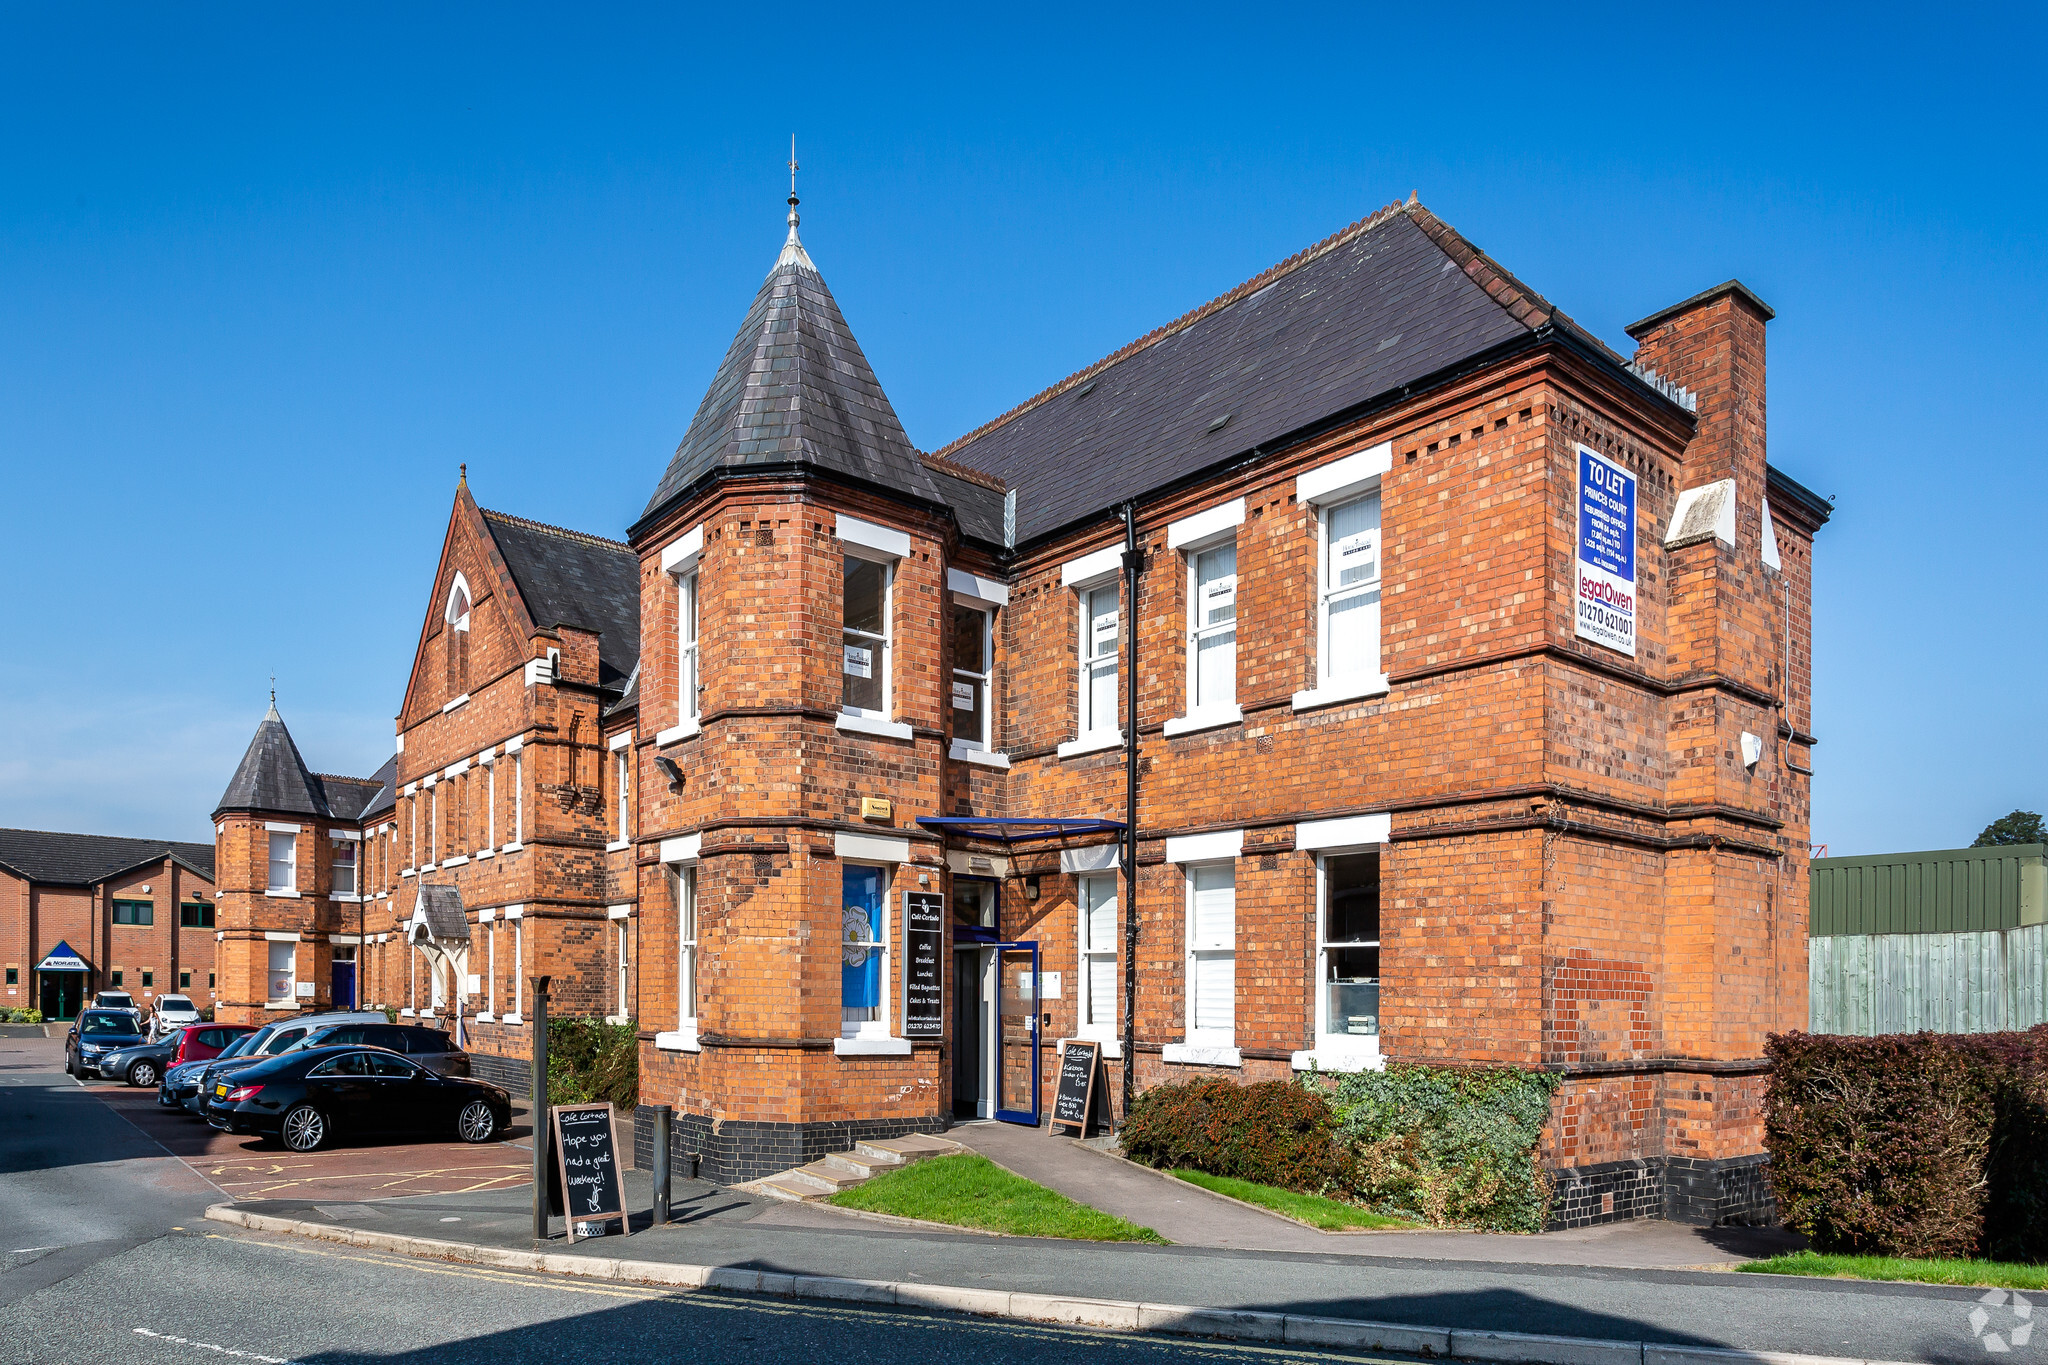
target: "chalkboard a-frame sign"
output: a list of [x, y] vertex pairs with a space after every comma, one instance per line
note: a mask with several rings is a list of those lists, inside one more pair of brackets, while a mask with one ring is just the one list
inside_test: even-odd
[[616, 1122], [612, 1104], [604, 1103], [553, 1107], [550, 1115], [563, 1197], [563, 1207], [569, 1241], [573, 1244], [577, 1223], [620, 1220], [622, 1234], [631, 1234], [630, 1222], [623, 1208], [623, 1186], [619, 1168]]
[[1099, 1064], [1100, 1044], [1067, 1040], [1062, 1051], [1054, 1097], [1047, 1129], [1049, 1134], [1059, 1127], [1076, 1128], [1079, 1136], [1086, 1136], [1092, 1107], [1092, 1101]]

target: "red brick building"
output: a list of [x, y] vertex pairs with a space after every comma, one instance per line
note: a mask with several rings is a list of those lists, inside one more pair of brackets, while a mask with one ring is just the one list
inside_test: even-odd
[[1765, 304], [1733, 281], [1643, 320], [1634, 357], [1619, 356], [1413, 201], [1379, 212], [1080, 372], [931, 456], [914, 450], [792, 224], [788, 240], [630, 540], [639, 561], [640, 637], [633, 758], [644, 1102], [677, 1107], [677, 1145], [726, 1180], [759, 1176], [872, 1136], [1041, 1111], [1058, 1039], [1096, 1037], [1136, 1088], [1203, 1075], [1249, 1080], [1408, 1061], [1548, 1067], [1566, 1075], [1542, 1156], [1559, 1175], [1559, 1222], [1662, 1214], [1705, 1221], [1759, 1214], [1764, 1034], [1804, 1020], [1811, 542], [1829, 507], [1765, 462]]
[[0, 830], [0, 957], [4, 957], [4, 986], [0, 986], [0, 1008], [37, 1008], [49, 1019], [69, 1019], [99, 990], [124, 989], [146, 1010], [163, 994], [183, 993], [203, 1010], [214, 1001], [215, 925], [214, 848], [203, 844], [22, 830]]
[[397, 755], [372, 779], [321, 777], [308, 772], [273, 705], [215, 814], [223, 876], [223, 956], [233, 1018], [263, 1019], [291, 1010], [363, 1005], [458, 1031], [479, 1072], [525, 1093], [530, 977], [549, 974], [555, 1011], [629, 1019], [633, 878], [618, 786], [633, 725], [632, 673], [637, 653], [637, 562], [625, 545], [478, 508], [464, 479], [459, 485], [397, 722]]

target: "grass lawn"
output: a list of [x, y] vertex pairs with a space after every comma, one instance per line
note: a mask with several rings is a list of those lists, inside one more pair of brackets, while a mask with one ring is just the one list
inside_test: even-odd
[[1006, 1171], [979, 1154], [958, 1154], [927, 1159], [877, 1176], [863, 1184], [835, 1193], [825, 1201], [836, 1206], [1018, 1235], [1100, 1241], [1165, 1243], [1158, 1233], [1078, 1203], [1054, 1191]]
[[1176, 1178], [1223, 1195], [1260, 1206], [1323, 1230], [1410, 1228], [1420, 1226], [1411, 1222], [1378, 1214], [1327, 1198], [1184, 1169], [1176, 1169], [1171, 1172]]
[[1974, 1260], [1909, 1259], [1868, 1256], [1829, 1255], [1812, 1252], [1799, 1252], [1747, 1263], [1735, 1268], [1743, 1272], [1855, 1279], [1905, 1281], [1972, 1287], [1979, 1286], [2026, 1290], [2048, 1290], [2048, 1266]]

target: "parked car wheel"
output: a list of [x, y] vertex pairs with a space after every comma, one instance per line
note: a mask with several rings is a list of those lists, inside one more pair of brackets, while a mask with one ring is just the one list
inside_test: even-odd
[[78, 1074], [73, 1056], [67, 1048], [65, 1062], [65, 1075], [76, 1078]]
[[487, 1143], [496, 1133], [496, 1119], [490, 1105], [482, 1100], [474, 1100], [464, 1107], [458, 1118], [458, 1134], [463, 1141], [474, 1144]]
[[159, 1078], [157, 1064], [145, 1058], [134, 1063], [127, 1072], [126, 1080], [129, 1085], [144, 1088], [155, 1087]]
[[294, 1152], [311, 1152], [324, 1144], [330, 1134], [326, 1117], [310, 1104], [300, 1104], [287, 1111], [282, 1119], [280, 1132], [284, 1145]]

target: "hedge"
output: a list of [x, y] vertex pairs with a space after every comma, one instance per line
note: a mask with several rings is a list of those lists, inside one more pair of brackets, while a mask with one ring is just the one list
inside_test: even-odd
[[1782, 1220], [1825, 1252], [1919, 1258], [1978, 1256], [2024, 1263], [2048, 1259], [2048, 1025], [2022, 1033], [1947, 1035], [1927, 1033], [1860, 1038], [1795, 1033], [1771, 1036], [1767, 1049], [1773, 1063], [1766, 1118], [1769, 1177]]
[[637, 1102], [638, 1031], [633, 1023], [611, 1024], [597, 1018], [568, 1016], [549, 1019], [548, 1060], [548, 1100], [553, 1105], [595, 1103], [609, 1100], [619, 1112], [630, 1116]]
[[1157, 1086], [1136, 1097], [1119, 1135], [1122, 1150], [1132, 1159], [1167, 1169], [1184, 1168], [1317, 1195], [1345, 1180], [1351, 1162], [1337, 1142], [1335, 1115], [1324, 1097], [1289, 1082], [1274, 1081], [1242, 1086], [1221, 1079]]
[[1524, 1232], [1539, 1232], [1547, 1221], [1553, 1187], [1534, 1156], [1561, 1076], [1506, 1068], [1466, 1069], [1394, 1064], [1385, 1069], [1342, 1077], [1331, 1092], [1340, 1137], [1352, 1151], [1351, 1195], [1381, 1213], [1435, 1224]]
[[39, 1009], [30, 1007], [0, 1009], [0, 1023], [40, 1024], [45, 1021]]

